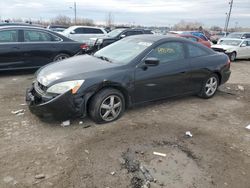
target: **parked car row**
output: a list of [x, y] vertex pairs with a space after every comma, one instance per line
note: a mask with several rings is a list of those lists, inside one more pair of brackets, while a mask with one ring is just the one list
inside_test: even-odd
[[[180, 35], [176, 36], [154, 35], [152, 31], [144, 29], [121, 28], [113, 30], [108, 35], [103, 29], [88, 27], [77, 26], [66, 29], [63, 33], [69, 33], [68, 37], [47, 29], [27, 26], [1, 26], [0, 31], [0, 70], [40, 68], [37, 72], [35, 80], [26, 93], [26, 100], [31, 111], [40, 117], [51, 116], [61, 119], [66, 119], [76, 117], [84, 117], [88, 114], [96, 123], [106, 123], [116, 120], [121, 117], [126, 108], [143, 103], [160, 99], [182, 95], [196, 94], [204, 98], [210, 98], [215, 94], [219, 85], [225, 83], [230, 77], [230, 62], [227, 56], [209, 49], [209, 42], [191, 34]], [[67, 37], [74, 38], [82, 42], [75, 41]], [[83, 43], [82, 39], [92, 41]], [[94, 29], [96, 33], [89, 32]], [[85, 34], [89, 36], [80, 36]]]

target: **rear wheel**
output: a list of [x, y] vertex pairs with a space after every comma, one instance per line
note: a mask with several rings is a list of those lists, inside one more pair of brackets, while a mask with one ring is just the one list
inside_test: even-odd
[[120, 118], [122, 115], [125, 109], [125, 102], [123, 94], [119, 91], [115, 89], [104, 89], [97, 93], [91, 101], [90, 104], [89, 109], [89, 113], [92, 119], [97, 123], [106, 123], [114, 121]]
[[236, 59], [236, 52], [232, 52], [229, 56], [231, 62], [235, 61]]
[[66, 59], [70, 57], [69, 55], [64, 53], [59, 53], [61, 54], [56, 55], [53, 60], [53, 62], [61, 61], [62, 60]]
[[199, 95], [201, 97], [207, 99], [213, 97], [217, 90], [219, 85], [219, 79], [217, 75], [215, 74], [211, 74], [205, 81], [203, 84], [202, 89]]

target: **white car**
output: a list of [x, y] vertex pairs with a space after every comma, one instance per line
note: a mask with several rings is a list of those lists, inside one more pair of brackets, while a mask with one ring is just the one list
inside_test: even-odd
[[83, 26], [72, 26], [62, 32], [60, 33], [67, 37], [73, 40], [85, 43], [89, 45], [92, 45], [92, 40], [89, 39], [93, 38], [97, 38], [102, 37], [107, 35], [107, 33], [105, 30], [105, 29], [97, 27]]
[[220, 44], [214, 45], [211, 46], [212, 49], [219, 52], [223, 52], [228, 55], [231, 61], [235, 61], [237, 59], [249, 59], [250, 57], [250, 39], [242, 39], [228, 38], [224, 38], [220, 40]]

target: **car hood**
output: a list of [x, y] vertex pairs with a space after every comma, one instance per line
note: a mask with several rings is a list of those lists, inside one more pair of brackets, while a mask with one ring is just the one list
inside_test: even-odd
[[37, 81], [43, 85], [45, 86], [49, 86], [54, 84], [55, 83], [63, 81], [65, 81], [87, 79], [85, 78], [91, 75], [96, 75], [104, 70], [116, 67], [118, 64], [111, 63], [89, 55], [81, 55], [79, 56], [75, 56], [71, 58], [57, 62], [52, 63], [45, 66], [38, 70], [37, 75]]
[[219, 45], [212, 45], [211, 48], [218, 48], [222, 49], [227, 50], [234, 48], [238, 47], [237, 46], [227, 45], [221, 45], [217, 44]]

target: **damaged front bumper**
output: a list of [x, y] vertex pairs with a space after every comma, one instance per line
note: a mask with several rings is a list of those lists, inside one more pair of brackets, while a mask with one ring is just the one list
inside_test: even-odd
[[32, 88], [26, 90], [26, 101], [28, 104], [30, 111], [34, 114], [40, 117], [46, 117], [51, 116], [55, 118], [56, 119], [65, 120], [74, 117], [78, 117], [85, 116], [86, 112], [84, 106], [85, 106], [83, 97], [75, 96], [69, 91], [60, 95], [53, 97], [49, 98], [40, 94], [34, 89], [34, 85], [32, 85]]

